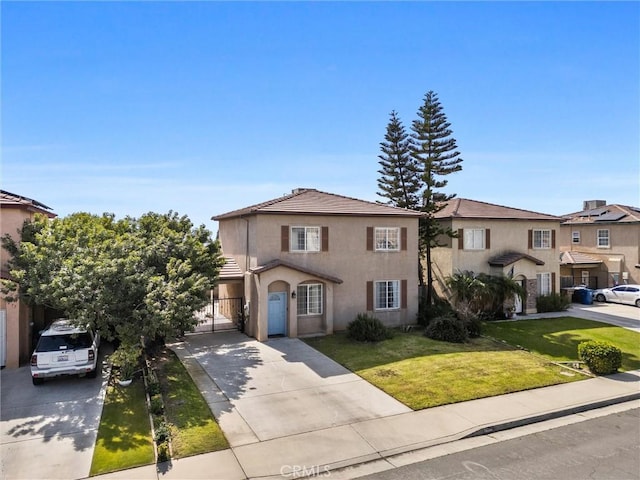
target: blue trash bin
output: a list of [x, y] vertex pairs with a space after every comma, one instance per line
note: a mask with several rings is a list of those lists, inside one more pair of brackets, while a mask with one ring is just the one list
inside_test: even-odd
[[593, 304], [593, 291], [589, 289], [583, 289], [582, 297], [582, 301], [581, 303], [585, 305], [589, 305]]

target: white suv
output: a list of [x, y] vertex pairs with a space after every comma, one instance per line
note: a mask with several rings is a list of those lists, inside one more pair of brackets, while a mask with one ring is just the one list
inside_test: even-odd
[[98, 349], [100, 341], [99, 333], [93, 333], [90, 329], [79, 328], [65, 318], [55, 321], [43, 332], [31, 357], [31, 373], [33, 384], [38, 385], [44, 382], [44, 378], [76, 374], [85, 375], [90, 378], [95, 378], [97, 373]]

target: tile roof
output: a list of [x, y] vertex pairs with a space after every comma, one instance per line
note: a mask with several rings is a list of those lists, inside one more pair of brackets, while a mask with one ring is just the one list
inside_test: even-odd
[[488, 263], [492, 266], [496, 266], [505, 267], [518, 261], [522, 259], [526, 259], [531, 261], [537, 265], [543, 265], [546, 263], [541, 260], [527, 254], [519, 252], [506, 252], [490, 259]]
[[340, 284], [344, 281], [336, 277], [332, 276], [290, 263], [279, 259], [276, 259], [271, 261], [264, 265], [251, 269], [251, 273], [256, 273], [258, 274], [281, 266], [288, 268], [320, 278], [330, 281], [334, 283]]
[[603, 261], [587, 254], [579, 252], [571, 251], [562, 251], [560, 257], [560, 261], [561, 265], [580, 264], [590, 264], [603, 263]]
[[220, 271], [219, 278], [221, 280], [234, 280], [243, 279], [244, 276], [242, 271], [237, 264], [234, 258], [228, 256], [224, 256], [225, 262]]
[[415, 211], [396, 207], [379, 203], [371, 202], [306, 188], [300, 188], [294, 190], [291, 194], [254, 205], [212, 217], [212, 220], [219, 220], [255, 214], [295, 214], [314, 215], [385, 216], [420, 217], [422, 213]]
[[597, 208], [585, 210], [565, 215], [563, 215], [564, 220], [563, 224], [587, 224], [610, 223], [635, 223], [640, 222], [640, 208], [636, 207], [616, 204], [604, 205]]
[[550, 220], [561, 221], [560, 217], [547, 214], [498, 205], [479, 201], [462, 198], [454, 198], [448, 202], [443, 209], [435, 214], [435, 218], [473, 218], [496, 219], [501, 219], [540, 220]]
[[52, 211], [52, 208], [42, 203], [30, 198], [12, 193], [4, 190], [0, 190], [0, 206], [4, 208], [11, 207], [21, 208], [46, 214], [49, 216], [55, 216]]

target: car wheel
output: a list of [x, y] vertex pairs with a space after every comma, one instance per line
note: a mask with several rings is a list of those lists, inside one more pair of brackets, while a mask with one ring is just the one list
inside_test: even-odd
[[639, 307], [640, 309], [640, 299], [637, 299], [635, 302], [636, 307]]
[[599, 302], [605, 302], [605, 296], [602, 294], [597, 294], [596, 296], [596, 300]]
[[96, 378], [97, 374], [97, 368], [92, 371], [88, 372], [86, 375], [87, 378]]
[[37, 385], [35, 386], [41, 385], [44, 383], [44, 379], [42, 378], [38, 378], [32, 377], [32, 381], [33, 385]]

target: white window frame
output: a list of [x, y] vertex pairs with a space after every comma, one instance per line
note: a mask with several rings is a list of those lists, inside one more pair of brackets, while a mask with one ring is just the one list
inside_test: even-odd
[[545, 272], [536, 274], [537, 286], [537, 295], [539, 296], [548, 295], [552, 293], [552, 276], [550, 272]]
[[[292, 226], [290, 229], [290, 252], [319, 252], [321, 247], [321, 228], [318, 226]], [[299, 234], [303, 234], [302, 241], [305, 245], [300, 245], [299, 240], [301, 240]]]
[[400, 309], [400, 280], [383, 280], [374, 282], [374, 309], [379, 311], [388, 310], [396, 310]]
[[463, 230], [464, 242], [463, 246], [464, 250], [484, 250], [486, 247], [485, 243], [486, 237], [486, 230], [483, 228], [464, 228]]
[[[598, 229], [596, 235], [596, 242], [597, 248], [610, 248], [610, 233], [609, 229]], [[605, 235], [602, 234], [607, 234]]]
[[374, 232], [375, 251], [400, 251], [400, 227], [375, 227]]
[[572, 243], [575, 244], [580, 244], [581, 242], [581, 238], [580, 231], [573, 231], [572, 234]]
[[298, 312], [296, 313], [300, 316], [315, 316], [323, 314], [323, 285], [320, 283], [309, 283], [307, 284], [302, 284], [297, 286], [296, 299]]
[[533, 229], [533, 249], [552, 249], [552, 234], [550, 229]]

